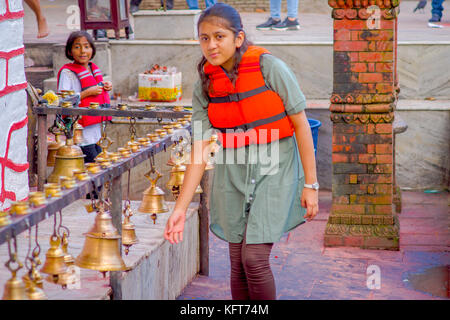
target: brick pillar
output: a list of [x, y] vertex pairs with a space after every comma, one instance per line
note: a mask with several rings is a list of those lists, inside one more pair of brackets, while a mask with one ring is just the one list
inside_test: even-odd
[[397, 99], [396, 51], [397, 43], [396, 29], [398, 0], [329, 0], [334, 21], [334, 82], [330, 108], [333, 125], [332, 148], [333, 175], [332, 180], [332, 207], [325, 233], [324, 246], [355, 246], [363, 248], [371, 248], [399, 250], [399, 224], [393, 210], [393, 129], [394, 111]]
[[27, 98], [25, 90], [27, 83], [25, 78], [24, 63], [23, 28], [23, 9], [22, 0], [0, 0], [0, 126], [0, 210], [9, 208], [14, 201], [27, 199], [29, 190], [28, 186], [27, 137]]

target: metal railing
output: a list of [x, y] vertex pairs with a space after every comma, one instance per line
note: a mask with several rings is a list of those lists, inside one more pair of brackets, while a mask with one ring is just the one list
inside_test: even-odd
[[[107, 182], [110, 182], [110, 197], [111, 203], [110, 212], [114, 226], [121, 235], [122, 228], [122, 196], [121, 175], [148, 159], [154, 160], [154, 155], [165, 150], [177, 141], [173, 139], [177, 134], [177, 130], [185, 129], [191, 131], [191, 125], [187, 124], [157, 141], [143, 147], [136, 153], [132, 153], [130, 157], [116, 163], [112, 163], [111, 167], [104, 168], [98, 173], [89, 175], [90, 179], [85, 181], [78, 181], [74, 188], [62, 190], [61, 197], [47, 199], [47, 205], [31, 209], [31, 213], [24, 215], [14, 215], [10, 216], [11, 223], [0, 228], [0, 244], [6, 242], [55, 214], [73, 202], [83, 198], [88, 194], [102, 186]], [[47, 116], [53, 114], [68, 116], [88, 115], [93, 116], [110, 116], [136, 118], [150, 118], [157, 119], [159, 123], [164, 119], [173, 119], [182, 118], [191, 112], [185, 111], [173, 111], [166, 107], [159, 110], [147, 110], [137, 107], [126, 110], [121, 110], [114, 106], [110, 109], [94, 109], [74, 107], [68, 108], [47, 106], [43, 104], [33, 107], [33, 113], [37, 116], [38, 136], [38, 153], [37, 158], [38, 190], [42, 191], [46, 180], [47, 154]], [[205, 195], [201, 194], [199, 207], [200, 259], [200, 274], [209, 275], [209, 250], [208, 243], [209, 221]], [[113, 292], [113, 299], [122, 299], [120, 271], [110, 272], [110, 282]], [[204, 177], [201, 182], [203, 190], [207, 189], [208, 180]], [[122, 253], [122, 246], [120, 240], [120, 249]]]

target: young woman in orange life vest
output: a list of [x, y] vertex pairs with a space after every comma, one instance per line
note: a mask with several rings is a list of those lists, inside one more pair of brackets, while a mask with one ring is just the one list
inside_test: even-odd
[[[282, 234], [315, 217], [318, 211], [318, 189], [313, 142], [310, 127], [304, 112], [304, 98], [292, 73], [281, 61], [272, 56], [265, 49], [250, 45], [246, 38], [238, 12], [229, 5], [219, 3], [203, 11], [198, 22], [199, 40], [203, 56], [198, 68], [201, 81], [194, 92], [193, 103], [193, 142], [191, 163], [187, 167], [181, 192], [165, 228], [164, 236], [171, 243], [182, 242], [186, 211], [204, 172], [206, 164], [204, 155], [209, 152], [209, 140], [196, 135], [196, 121], [218, 130], [219, 141], [224, 149], [234, 151], [244, 148], [245, 154], [250, 157], [251, 148], [279, 143], [279, 163], [277, 173], [266, 175], [258, 173], [260, 163], [252, 164], [216, 164], [211, 194], [210, 211], [211, 231], [220, 238], [228, 242], [231, 268], [230, 279], [231, 294], [233, 299], [267, 300], [276, 298], [276, 290], [273, 275], [270, 268], [269, 258], [273, 243], [279, 240]], [[262, 135], [263, 129], [276, 129], [279, 133], [278, 140], [269, 135]], [[254, 130], [257, 134], [242, 140], [243, 131]], [[303, 101], [290, 101], [293, 96]], [[297, 89], [284, 92], [285, 87]], [[281, 68], [286, 71], [281, 74], [277, 74]], [[202, 159], [200, 164], [195, 159]]]
[[[74, 61], [61, 66], [57, 76], [58, 85], [58, 91], [65, 90], [74, 90], [76, 94], [80, 94], [80, 107], [88, 107], [91, 102], [98, 102], [101, 108], [110, 108], [110, 100], [108, 92], [112, 89], [112, 83], [109, 81], [104, 81], [101, 70], [90, 60], [94, 58], [96, 51], [94, 42], [90, 34], [85, 31], [75, 31], [70, 34], [67, 41], [65, 51], [67, 59]], [[111, 117], [91, 116], [82, 116], [77, 122], [83, 126], [83, 141], [80, 146], [85, 156], [85, 163], [94, 162], [95, 157], [102, 151], [100, 146], [96, 144], [101, 138], [101, 123], [112, 119]]]

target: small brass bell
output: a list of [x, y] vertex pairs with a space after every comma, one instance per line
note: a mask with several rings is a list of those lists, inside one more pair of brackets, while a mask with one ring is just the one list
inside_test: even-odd
[[138, 211], [144, 213], [151, 213], [155, 224], [156, 214], [161, 213], [167, 212], [169, 210], [164, 200], [164, 196], [165, 194], [160, 188], [156, 186], [157, 182], [162, 176], [159, 172], [155, 170], [157, 175], [156, 179], [151, 179], [150, 175], [151, 171], [146, 174], [145, 173], [145, 177], [149, 179], [151, 183], [150, 187], [144, 191], [143, 195], [143, 199], [139, 208]]
[[55, 165], [55, 157], [59, 148], [65, 145], [65, 142], [61, 140], [61, 136], [63, 133], [59, 131], [54, 132], [55, 137], [55, 141], [48, 144], [48, 145], [47, 166], [52, 167]]
[[[64, 177], [60, 177], [61, 187], [65, 189], [71, 189], [75, 187], [76, 186], [76, 182], [75, 177], [68, 177], [62, 176]], [[75, 169], [74, 171], [76, 171]]]
[[180, 191], [180, 189], [183, 183], [184, 177], [184, 173], [186, 169], [185, 165], [177, 164], [172, 167], [169, 180], [166, 185], [168, 189], [172, 192], [173, 195], [178, 195]]
[[167, 135], [167, 131], [164, 129], [156, 129], [155, 132], [157, 134], [162, 138], [166, 136]]
[[10, 224], [11, 222], [10, 216], [9, 212], [4, 211], [0, 211], [0, 227], [2, 227]]
[[84, 128], [76, 121], [73, 127], [73, 138], [74, 144], [78, 145], [82, 143], [83, 141], [83, 132]]
[[30, 205], [31, 205], [34, 207], [39, 207], [47, 204], [47, 199], [46, 201], [44, 192], [38, 191], [34, 191], [36, 192], [30, 192], [28, 201]]
[[172, 125], [164, 125], [163, 128], [164, 129], [166, 130], [168, 134], [172, 134], [174, 132], [173, 127]]
[[91, 163], [86, 163], [85, 165], [88, 172], [92, 174], [96, 174], [101, 171], [101, 168], [99, 164], [95, 162]]
[[28, 201], [16, 201], [11, 204], [10, 213], [10, 214], [23, 215], [29, 214], [31, 211], [29, 207]]
[[104, 277], [107, 271], [117, 271], [126, 270], [126, 266], [120, 254], [119, 241], [121, 237], [112, 223], [112, 220], [109, 214], [105, 212], [101, 206], [96, 216], [94, 225], [89, 232], [84, 234], [86, 238], [82, 251], [75, 260], [75, 265], [83, 268], [97, 270], [103, 273]]
[[132, 217], [132, 212], [129, 204], [127, 204], [124, 210], [124, 214], [125, 216], [124, 220], [122, 224], [122, 244], [125, 248], [125, 253], [127, 256], [129, 252], [129, 248], [134, 244], [138, 243], [139, 241], [136, 235], [135, 230], [135, 226], [130, 220], [131, 215]]
[[39, 287], [33, 275], [37, 270], [35, 269], [36, 265], [34, 261], [32, 261], [32, 267], [26, 275], [22, 278], [25, 284], [26, 288], [26, 293], [28, 297], [29, 300], [46, 300], [48, 299], [45, 293], [42, 288], [43, 287]]
[[59, 183], [59, 177], [64, 176], [73, 177], [73, 170], [77, 169], [81, 170], [85, 170], [84, 159], [85, 155], [83, 153], [80, 147], [73, 144], [73, 139], [66, 139], [66, 145], [59, 148], [55, 157], [56, 158], [55, 163], [54, 169], [52, 173], [48, 178], [48, 182], [53, 183]]
[[79, 169], [74, 169], [73, 172], [74, 177], [79, 181], [85, 181], [90, 179], [88, 174], [87, 173], [86, 169], [81, 170]]
[[50, 239], [50, 247], [46, 254], [46, 259], [44, 265], [40, 271], [47, 274], [51, 275], [49, 280], [57, 283], [58, 279], [58, 275], [67, 272], [67, 267], [64, 261], [64, 253], [60, 247], [61, 241], [60, 237], [56, 235], [52, 235]]
[[152, 142], [156, 142], [160, 140], [159, 135], [155, 133], [150, 133], [148, 134], [147, 135], [147, 136], [150, 140]]
[[58, 281], [57, 283], [62, 286], [63, 289], [66, 289], [68, 284], [73, 284], [73, 275], [72, 271], [73, 271], [72, 267], [74, 264], [75, 260], [71, 254], [69, 254], [67, 249], [68, 245], [68, 237], [67, 233], [64, 233], [62, 237], [61, 246], [61, 248], [64, 254], [64, 261], [67, 267], [68, 267], [66, 272], [58, 276]]
[[44, 189], [45, 197], [48, 198], [50, 197], [53, 198], [61, 197], [62, 195], [61, 188], [59, 184], [60, 183], [46, 183], [48, 184], [44, 184]]

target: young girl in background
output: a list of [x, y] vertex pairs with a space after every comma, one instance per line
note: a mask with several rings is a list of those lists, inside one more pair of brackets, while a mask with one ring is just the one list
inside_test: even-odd
[[[216, 163], [210, 201], [210, 229], [218, 237], [228, 242], [231, 268], [230, 286], [232, 298], [240, 300], [250, 299], [255, 300], [276, 299], [276, 288], [269, 260], [273, 243], [280, 240], [281, 236], [304, 222], [313, 219], [318, 211], [318, 187], [312, 134], [304, 110], [306, 106], [305, 98], [299, 87], [295, 76], [283, 61], [271, 55], [266, 49], [252, 45], [246, 38], [239, 13], [229, 5], [220, 2], [204, 11], [198, 21], [199, 40], [203, 56], [198, 68], [200, 79], [194, 88], [192, 125], [193, 131], [193, 142], [191, 163], [187, 167], [181, 192], [165, 228], [164, 237], [172, 243], [182, 242], [186, 211], [204, 172], [206, 164], [204, 154], [208, 153], [211, 129], [218, 130], [219, 140], [222, 146], [221, 153], [222, 163]], [[278, 161], [267, 170], [256, 152], [263, 147], [273, 150], [271, 146], [276, 146]], [[239, 154], [245, 154], [245, 164], [238, 163]]]
[[[100, 107], [107, 108], [110, 106], [110, 100], [108, 92], [112, 89], [112, 83], [108, 81], [104, 81], [100, 70], [91, 60], [95, 57], [96, 50], [93, 39], [90, 34], [84, 31], [76, 31], [70, 34], [66, 44], [65, 53], [67, 58], [73, 61], [62, 66], [58, 73], [57, 80], [58, 93], [62, 90], [72, 90], [80, 96], [80, 107], [88, 107], [91, 102], [98, 102]], [[109, 121], [112, 117], [88, 116], [81, 116], [77, 123], [83, 126], [83, 141], [80, 146], [85, 156], [85, 163], [94, 162], [95, 157], [102, 151], [100, 146], [96, 144], [101, 138], [101, 125], [102, 121]]]

